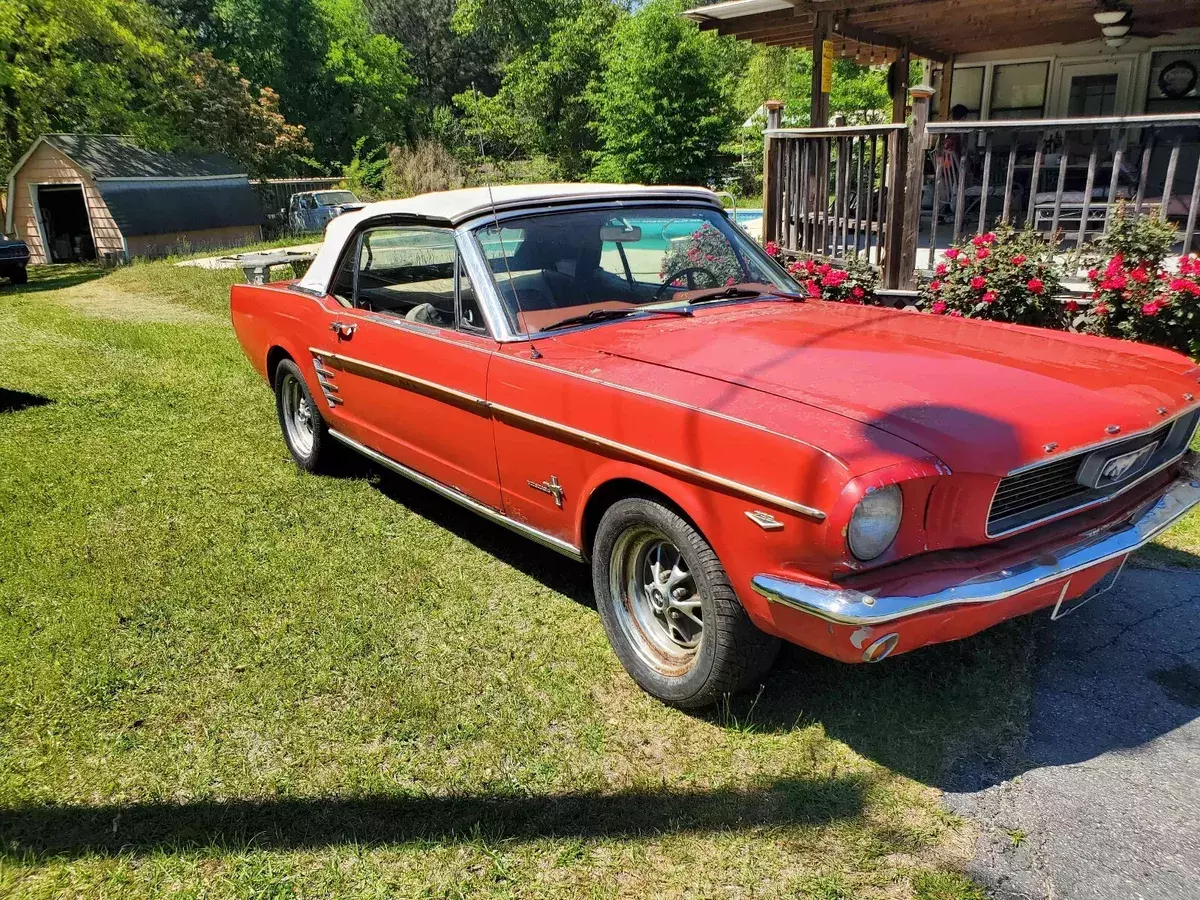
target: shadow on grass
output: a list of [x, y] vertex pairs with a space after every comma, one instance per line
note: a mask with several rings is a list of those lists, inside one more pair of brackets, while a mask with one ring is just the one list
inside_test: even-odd
[[420, 841], [532, 840], [542, 838], [598, 838], [722, 831], [791, 825], [819, 826], [860, 816], [869, 784], [860, 776], [814, 780], [782, 780], [746, 790], [653, 790], [610, 794], [584, 793], [528, 797], [493, 797], [481, 796], [415, 797], [384, 795], [298, 799], [215, 801], [84, 806], [53, 805], [0, 808], [0, 853], [15, 857], [72, 856], [205, 848], [299, 849], [348, 844], [397, 844]]
[[16, 390], [12, 390], [0, 387], [0, 414], [17, 412], [27, 409], [48, 405], [53, 402], [50, 398], [39, 395]]
[[5, 283], [0, 284], [0, 299], [23, 294], [58, 290], [75, 286], [103, 277], [112, 270], [97, 265], [81, 264], [59, 264], [55, 265], [35, 266], [28, 268], [29, 280], [25, 285], [16, 286]]

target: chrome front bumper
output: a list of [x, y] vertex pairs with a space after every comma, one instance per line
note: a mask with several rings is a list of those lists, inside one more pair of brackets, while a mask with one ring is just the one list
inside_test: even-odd
[[886, 593], [886, 588], [875, 594], [828, 586], [816, 586], [761, 573], [752, 579], [753, 589], [768, 599], [833, 623], [856, 626], [877, 625], [953, 605], [990, 603], [1008, 598], [1126, 555], [1154, 539], [1200, 502], [1200, 478], [1184, 477], [1172, 483], [1153, 505], [1130, 520], [1092, 531], [1055, 547], [1045, 549], [1027, 561], [992, 572], [977, 575], [935, 593], [913, 596]]

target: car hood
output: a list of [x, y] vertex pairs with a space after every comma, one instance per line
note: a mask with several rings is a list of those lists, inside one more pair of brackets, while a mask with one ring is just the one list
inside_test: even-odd
[[895, 435], [933, 453], [954, 470], [1002, 475], [1017, 467], [1074, 448], [1113, 439], [1114, 426], [1123, 437], [1153, 427], [1195, 405], [1188, 391], [1200, 392], [1192, 362], [1177, 354], [1156, 348], [1060, 332], [834, 303], [770, 301], [699, 309], [693, 318], [644, 318], [583, 329], [560, 336], [563, 343], [712, 378], [831, 411]]

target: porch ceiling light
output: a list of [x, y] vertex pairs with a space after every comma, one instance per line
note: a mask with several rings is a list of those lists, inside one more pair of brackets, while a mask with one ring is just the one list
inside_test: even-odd
[[1118, 48], [1123, 46], [1129, 42], [1129, 37], [1111, 37], [1106, 39], [1106, 45], [1112, 48]]
[[1102, 26], [1114, 25], [1123, 21], [1129, 15], [1129, 11], [1125, 9], [1109, 9], [1094, 13], [1094, 18], [1097, 23]]
[[1105, 37], [1114, 38], [1123, 37], [1128, 34], [1131, 29], [1130, 25], [1126, 23], [1103, 26], [1101, 30]]

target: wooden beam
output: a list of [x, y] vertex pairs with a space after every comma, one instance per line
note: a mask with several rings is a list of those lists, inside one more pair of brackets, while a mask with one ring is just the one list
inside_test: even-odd
[[829, 95], [822, 90], [823, 46], [831, 31], [831, 14], [826, 12], [814, 12], [811, 44], [813, 57], [810, 111], [810, 125], [814, 127], [823, 127], [829, 124]]
[[937, 115], [937, 119], [941, 121], [949, 121], [951, 116], [954, 69], [954, 57], [942, 64], [939, 85], [939, 103]]
[[894, 35], [862, 27], [842, 20], [834, 21], [833, 29], [835, 33], [858, 43], [874, 46], [902, 50], [907, 47], [911, 55], [940, 62], [944, 62], [950, 58], [950, 54], [921, 42], [909, 41]]

